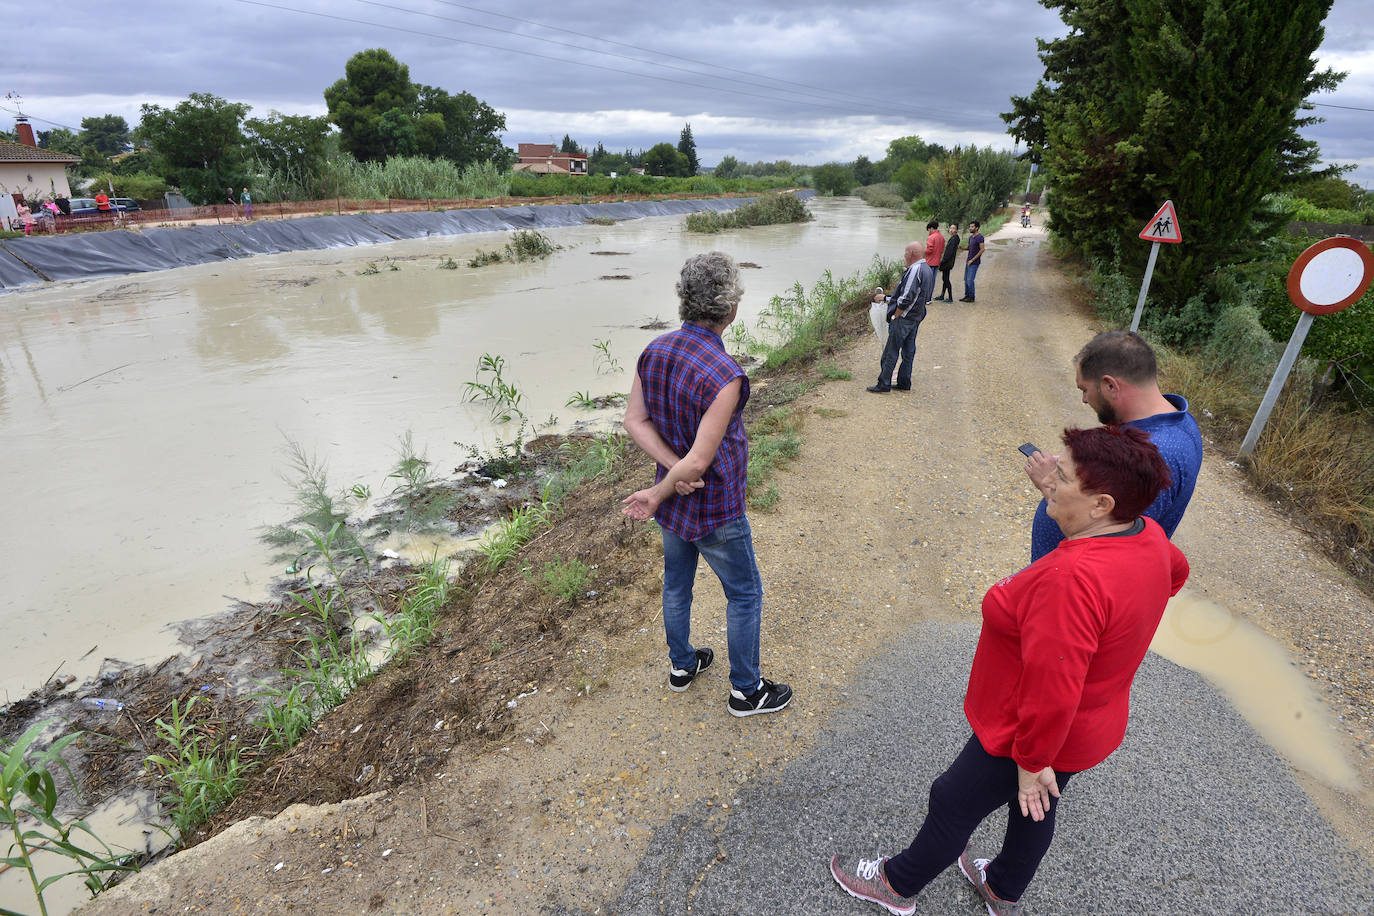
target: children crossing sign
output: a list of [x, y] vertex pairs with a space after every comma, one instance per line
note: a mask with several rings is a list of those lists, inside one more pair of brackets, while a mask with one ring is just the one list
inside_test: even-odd
[[1147, 241], [1171, 243], [1182, 243], [1181, 232], [1176, 213], [1171, 200], [1167, 200], [1139, 233], [1139, 238]]
[[1171, 200], [1166, 200], [1140, 233], [1138, 238], [1153, 242], [1130, 329], [1133, 333], [1138, 329], [1151, 278], [1161, 242], [1170, 243], [1182, 243], [1181, 232], [1176, 212]]

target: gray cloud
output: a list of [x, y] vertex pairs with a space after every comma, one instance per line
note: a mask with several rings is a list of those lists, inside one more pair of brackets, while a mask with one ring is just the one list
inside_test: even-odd
[[[347, 58], [366, 47], [385, 47], [410, 67], [413, 80], [470, 93], [509, 115], [508, 144], [570, 133], [581, 142], [619, 149], [675, 140], [682, 123], [691, 121], [704, 163], [724, 156], [814, 162], [880, 156], [890, 138], [911, 132], [942, 142], [1010, 143], [997, 116], [1012, 95], [1029, 92], [1041, 72], [1034, 39], [1064, 32], [1054, 13], [1026, 0], [991, 0], [978, 4], [853, 3], [702, 0], [691, 4], [654, 5], [624, 0], [530, 0], [520, 5], [432, 0], [263, 0], [263, 5], [227, 0], [142, 0], [111, 16], [70, 0], [40, 5], [0, 0], [0, 12], [22, 38], [9, 49], [26, 63], [9, 77], [39, 129], [51, 121], [78, 127], [80, 117], [113, 112], [136, 122], [141, 103], [173, 104], [195, 90], [253, 104], [256, 112], [323, 113], [323, 90], [342, 75]], [[1357, 0], [1336, 0], [1321, 54], [1353, 73], [1344, 86], [1321, 101], [1374, 108], [1374, 31]], [[1308, 131], [1329, 157], [1354, 159], [1366, 154], [1371, 113], [1318, 108], [1327, 122]], [[0, 108], [0, 126], [11, 126], [12, 114]], [[1356, 175], [1374, 181], [1374, 166]], [[519, 22], [470, 7], [533, 21]]]

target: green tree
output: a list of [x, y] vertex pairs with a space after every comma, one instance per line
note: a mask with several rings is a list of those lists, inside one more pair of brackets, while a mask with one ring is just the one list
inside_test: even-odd
[[663, 142], [652, 147], [644, 154], [643, 161], [647, 173], [656, 176], [677, 177], [686, 176], [690, 167], [687, 157], [669, 143]]
[[229, 188], [240, 187], [246, 183], [246, 144], [241, 125], [250, 106], [239, 103], [232, 103], [212, 94], [194, 92], [174, 108], [165, 109], [157, 105], [144, 104], [141, 108], [140, 134], [164, 164], [162, 174], [194, 202], [202, 204], [222, 201]]
[[302, 115], [286, 115], [273, 110], [266, 119], [250, 119], [245, 122], [249, 147], [256, 158], [261, 170], [273, 172], [300, 181], [306, 177], [318, 174], [326, 155], [330, 126], [327, 118]]
[[1091, 258], [1111, 258], [1118, 251], [1140, 252], [1135, 235], [1164, 199], [1172, 199], [1183, 223], [1197, 227], [1185, 246], [1164, 246], [1152, 284], [1153, 316], [1163, 320], [1181, 308], [1218, 266], [1242, 256], [1240, 242], [1273, 229], [1256, 220], [1263, 197], [1310, 174], [1318, 151], [1297, 132], [1309, 119], [1297, 117], [1306, 96], [1336, 86], [1342, 75], [1317, 69], [1313, 55], [1321, 43], [1330, 0], [1294, 0], [1283, 5], [1261, 0], [1040, 0], [1047, 7], [1058, 8], [1070, 34], [1040, 45], [1045, 77], [1029, 96], [1012, 98], [1012, 110], [1003, 115], [1013, 134], [1041, 154], [1054, 179], [1049, 226]]
[[105, 157], [112, 157], [130, 149], [130, 130], [124, 118], [117, 115], [107, 114], [99, 117], [86, 117], [81, 120], [80, 144], [93, 146]]
[[816, 190], [823, 194], [830, 194], [834, 196], [841, 196], [849, 194], [855, 183], [853, 171], [848, 167], [833, 163], [829, 163], [813, 169], [813, 182]]
[[913, 200], [925, 190], [928, 181], [926, 163], [920, 160], [913, 159], [905, 162], [891, 175], [891, 180], [897, 184], [904, 199]]
[[81, 156], [81, 144], [78, 134], [66, 128], [55, 128], [51, 130], [36, 132], [36, 139], [40, 148], [76, 156]]
[[722, 158], [714, 170], [713, 173], [715, 177], [723, 179], [728, 179], [740, 176], [740, 164], [736, 158], [730, 154]]
[[856, 159], [852, 166], [855, 182], [861, 186], [872, 184], [876, 182], [876, 170], [874, 164], [865, 156], [860, 155]]
[[[413, 123], [408, 132], [400, 121], [409, 120], [418, 100], [419, 88], [410, 81], [409, 69], [383, 48], [375, 48], [359, 52], [351, 57], [345, 65], [345, 75], [324, 91], [329, 120], [340, 128], [341, 147], [360, 161], [380, 161], [398, 150], [389, 143], [404, 143], [415, 136]], [[400, 116], [393, 115], [383, 129], [383, 117], [393, 111], [399, 112]]]
[[560, 152], [568, 154], [582, 152], [577, 143], [571, 137], [566, 133], [559, 148]]
[[696, 147], [691, 128], [690, 123], [686, 123], [681, 131], [677, 150], [684, 158], [686, 162], [685, 170], [682, 174], [689, 177], [697, 175], [699, 170], [699, 162]]
[[417, 95], [416, 110], [419, 115], [417, 126], [422, 154], [451, 160], [461, 168], [477, 162], [494, 162], [500, 170], [508, 169], [515, 161], [514, 154], [502, 144], [499, 134], [506, 130], [506, 116], [465, 91], [452, 95], [441, 88], [419, 85]]
[[956, 146], [950, 153], [931, 160], [925, 165], [926, 180], [924, 189], [930, 205], [930, 214], [921, 213], [922, 217], [932, 215], [943, 222], [953, 220], [966, 224], [972, 220], [984, 221], [1011, 194], [1017, 183], [1021, 168], [1011, 152], [975, 147], [962, 148]]

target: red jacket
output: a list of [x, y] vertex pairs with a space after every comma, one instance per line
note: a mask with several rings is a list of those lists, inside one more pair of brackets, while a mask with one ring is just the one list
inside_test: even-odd
[[946, 242], [944, 236], [937, 230], [931, 232], [927, 237], [925, 259], [932, 268], [938, 269], [941, 261]]
[[1190, 573], [1187, 560], [1152, 519], [1145, 518], [1143, 531], [1134, 535], [1066, 539], [1056, 549], [1017, 574], [997, 582], [986, 594], [982, 605], [983, 625], [972, 666], [964, 709], [972, 728], [988, 754], [1010, 758], [1032, 773], [1048, 766], [1068, 772], [1080, 772], [1101, 762], [1120, 745], [1126, 731], [1130, 685], [1160, 622], [1167, 600], [1181, 588]]

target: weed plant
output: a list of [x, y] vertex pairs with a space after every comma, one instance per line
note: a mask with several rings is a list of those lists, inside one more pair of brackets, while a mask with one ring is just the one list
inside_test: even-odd
[[760, 315], [759, 326], [776, 343], [762, 346], [753, 341], [754, 349], [764, 351], [764, 368], [774, 370], [800, 364], [813, 358], [815, 354], [830, 347], [842, 311], [867, 308], [874, 286], [891, 284], [899, 273], [897, 263], [875, 256], [869, 269], [837, 281], [829, 270], [825, 272], [809, 293], [797, 282], [789, 294], [774, 297]]
[[487, 403], [492, 422], [508, 422], [518, 416], [523, 420], [525, 415], [518, 409], [524, 395], [512, 384], [504, 380], [503, 373], [506, 363], [504, 356], [483, 353], [479, 360], [475, 379], [465, 383], [464, 401], [482, 400]]
[[[79, 732], [63, 736], [44, 750], [35, 750], [36, 743], [50, 725], [51, 721], [34, 724], [11, 744], [0, 742], [0, 831], [8, 830], [10, 837], [7, 853], [0, 861], [0, 867], [20, 869], [27, 875], [41, 914], [48, 914], [45, 893], [55, 882], [78, 874], [93, 897], [104, 890], [107, 878], [117, 873], [138, 870], [132, 856], [115, 852], [80, 819], [65, 821], [56, 814], [60, 797], [53, 770], [59, 766], [71, 780], [72, 774], [61, 754], [83, 735]], [[65, 857], [75, 867], [40, 879], [35, 859], [38, 854]], [[16, 911], [0, 907], [0, 913], [17, 915]]]
[[410, 531], [431, 529], [443, 518], [455, 501], [454, 494], [446, 488], [435, 486], [429, 460], [416, 452], [411, 431], [407, 430], [398, 441], [398, 461], [386, 478], [397, 480], [398, 484], [392, 491], [400, 503], [401, 513], [398, 524]]
[[442, 257], [437, 269], [455, 270], [458, 269], [459, 265], [455, 259], [450, 256]]
[[820, 365], [819, 370], [822, 377], [830, 381], [849, 381], [852, 377], [852, 373], [840, 367], [832, 361], [826, 361]]
[[568, 602], [575, 602], [584, 596], [592, 576], [592, 569], [575, 558], [563, 561], [561, 557], [556, 557], [554, 561], [546, 562], [537, 576], [527, 568], [525, 572], [530, 581], [535, 582], [541, 590], [552, 596]]
[[514, 261], [521, 262], [546, 258], [558, 249], [547, 237], [537, 230], [522, 230], [516, 232], [506, 247], [507, 256]]
[[504, 253], [500, 250], [491, 250], [487, 251], [479, 251], [472, 256], [468, 262], [468, 266], [472, 268], [478, 268], [489, 264], [502, 262], [505, 258]]
[[522, 419], [520, 426], [511, 440], [498, 439], [490, 452], [483, 454], [477, 445], [465, 445], [470, 461], [478, 463], [480, 473], [487, 477], [514, 480], [527, 475], [529, 470], [524, 452], [525, 437], [528, 427], [527, 422]]
[[690, 214], [686, 218], [687, 231], [701, 233], [716, 233], [724, 230], [776, 224], [805, 222], [814, 219], [802, 200], [792, 194], [783, 193], [764, 196], [752, 203], [724, 212], [705, 210]]
[[168, 754], [150, 755], [145, 758], [145, 767], [160, 771], [162, 777], [173, 784], [175, 791], [163, 799], [179, 836], [183, 838], [228, 803], [241, 788], [245, 773], [238, 748], [232, 742], [223, 748], [216, 747], [212, 737], [202, 733], [189, 717], [200, 697], [192, 697], [183, 709], [177, 699], [172, 700], [170, 720], [155, 719], [157, 737], [170, 748]]
[[565, 441], [559, 448], [565, 460], [564, 466], [546, 481], [541, 491], [541, 498], [546, 504], [557, 505], [575, 488], [588, 481], [612, 475], [628, 452], [628, 440], [623, 434], [614, 433], [601, 435], [589, 440]]
[[773, 478], [777, 471], [785, 467], [799, 456], [801, 447], [801, 418], [800, 413], [780, 406], [770, 411], [754, 423], [750, 430], [750, 457], [747, 472], [746, 499], [749, 507], [762, 510], [772, 508], [781, 496]]
[[393, 658], [404, 659], [415, 648], [427, 644], [433, 635], [440, 611], [447, 602], [451, 586], [448, 579], [449, 561], [436, 556], [412, 577], [412, 587], [404, 594], [396, 615], [389, 619], [373, 615], [381, 624], [388, 640]]
[[524, 546], [552, 525], [553, 505], [545, 500], [537, 505], [531, 504], [515, 509], [510, 518], [502, 520], [482, 538], [477, 548], [484, 557], [488, 569], [494, 572], [517, 555]]
[[574, 406], [580, 409], [587, 410], [595, 409], [598, 405], [595, 397], [591, 395], [589, 391], [583, 390], [577, 390], [565, 401], [565, 406]]
[[596, 354], [595, 359], [596, 370], [599, 375], [615, 374], [622, 371], [621, 363], [611, 354], [609, 339], [595, 341], [593, 345]]
[[[318, 458], [307, 453], [298, 441], [286, 437], [286, 451], [291, 468], [282, 478], [293, 490], [297, 511], [287, 523], [270, 527], [260, 536], [264, 542], [278, 551], [274, 556], [276, 562], [291, 562], [294, 571], [317, 559], [326, 557], [330, 568], [334, 569], [334, 555], [339, 554], [366, 562], [367, 554], [364, 546], [346, 524], [346, 513], [341, 510], [328, 485], [326, 466]], [[358, 488], [356, 484], [350, 494], [356, 496]]]

